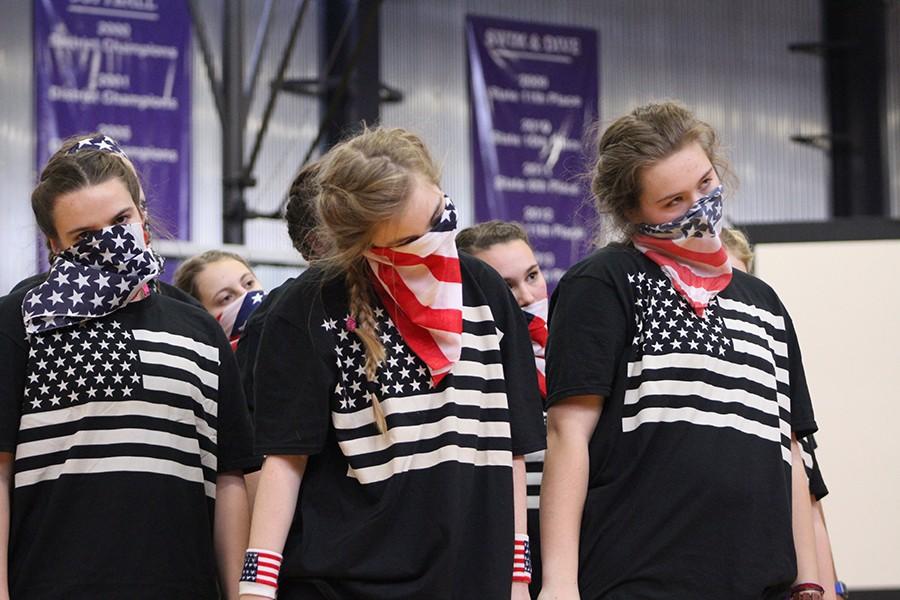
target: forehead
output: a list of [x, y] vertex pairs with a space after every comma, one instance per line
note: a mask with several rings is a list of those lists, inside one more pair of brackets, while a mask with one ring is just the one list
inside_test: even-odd
[[652, 199], [657, 199], [676, 193], [694, 189], [702, 176], [713, 167], [709, 158], [698, 142], [692, 142], [672, 154], [641, 170], [640, 177], [642, 196], [648, 196]]
[[398, 213], [389, 219], [375, 226], [373, 231], [372, 242], [374, 246], [388, 246], [399, 240], [412, 237], [418, 237], [428, 232], [432, 227], [432, 220], [437, 212], [443, 210], [444, 204], [443, 194], [437, 185], [420, 176], [413, 177], [409, 194], [401, 205]]
[[492, 245], [486, 249], [477, 252], [476, 257], [488, 263], [505, 278], [523, 275], [526, 270], [537, 263], [532, 249], [522, 240], [517, 239]]
[[123, 182], [118, 178], [113, 178], [100, 184], [88, 186], [60, 195], [56, 200], [53, 207], [53, 216], [58, 226], [62, 220], [69, 224], [75, 221], [85, 221], [85, 225], [97, 219], [102, 220], [135, 205], [130, 193]]

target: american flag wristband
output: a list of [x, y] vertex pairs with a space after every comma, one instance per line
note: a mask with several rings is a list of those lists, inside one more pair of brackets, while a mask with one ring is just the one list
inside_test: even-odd
[[255, 595], [270, 598], [276, 598], [279, 572], [282, 564], [282, 555], [272, 551], [262, 549], [250, 548], [245, 552], [245, 559], [239, 584], [239, 594]]
[[514, 539], [514, 555], [512, 581], [515, 582], [530, 583], [532, 578], [532, 570], [530, 544], [528, 535], [516, 533]]

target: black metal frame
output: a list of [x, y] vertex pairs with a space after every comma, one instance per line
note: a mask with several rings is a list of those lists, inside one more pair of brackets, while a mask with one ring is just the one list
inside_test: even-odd
[[192, 23], [200, 47], [222, 129], [223, 215], [223, 239], [225, 243], [243, 244], [244, 240], [244, 223], [251, 218], [281, 218], [287, 195], [277, 209], [266, 214], [247, 209], [244, 190], [255, 185], [254, 171], [280, 91], [320, 96], [322, 117], [317, 134], [300, 163], [298, 171], [310, 160], [317, 150], [327, 149], [348, 132], [364, 123], [378, 123], [380, 102], [401, 102], [402, 94], [380, 82], [379, 15], [382, 0], [320, 0], [321, 27], [324, 35], [320, 75], [317, 80], [285, 80], [285, 74], [311, 0], [300, 0], [288, 38], [284, 47], [248, 160], [244, 160], [244, 139], [249, 111], [256, 91], [261, 62], [271, 31], [273, 0], [265, 0], [250, 57], [247, 80], [244, 75], [243, 0], [223, 0], [224, 22], [222, 41], [222, 77], [217, 77], [211, 46], [201, 17], [200, 0], [189, 0]]

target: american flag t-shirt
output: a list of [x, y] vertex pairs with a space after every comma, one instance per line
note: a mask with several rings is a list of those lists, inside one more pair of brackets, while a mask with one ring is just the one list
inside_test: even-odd
[[154, 473], [177, 478], [200, 485], [206, 496], [214, 499], [217, 463], [218, 371], [220, 349], [190, 337], [156, 330], [127, 328], [120, 319], [109, 317], [46, 333], [31, 334], [15, 464], [15, 488], [22, 488], [68, 476], [120, 472]]
[[704, 427], [724, 428], [781, 445], [781, 457], [790, 465], [791, 412], [787, 364], [788, 358], [784, 317], [721, 295], [711, 302], [701, 317], [697, 315], [666, 278], [638, 272], [627, 275], [634, 292], [635, 336], [631, 343], [637, 355], [628, 364], [629, 383], [624, 399], [623, 432], [631, 432], [649, 424], [688, 423]]
[[[510, 428], [500, 348], [501, 333], [496, 329], [489, 305], [463, 307], [463, 326], [461, 355], [440, 385], [433, 387], [431, 373], [425, 364], [408, 346], [391, 318], [383, 308], [376, 308], [379, 335], [386, 351], [386, 357], [373, 382], [368, 382], [365, 373], [365, 351], [358, 337], [346, 327], [345, 319], [328, 318], [322, 324], [323, 330], [334, 335], [340, 379], [333, 389], [332, 420], [338, 443], [348, 462], [348, 475], [366, 484], [384, 481], [400, 473], [428, 468], [450, 461], [481, 466], [511, 466]], [[388, 431], [382, 435], [375, 426], [367, 385], [373, 385], [386, 417]]]

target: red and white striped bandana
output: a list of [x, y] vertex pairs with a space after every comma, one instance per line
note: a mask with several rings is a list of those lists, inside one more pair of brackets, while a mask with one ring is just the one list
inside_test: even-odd
[[374, 247], [365, 253], [368, 263], [377, 282], [376, 289], [387, 311], [407, 345], [430, 369], [433, 385], [437, 385], [460, 358], [462, 343], [462, 288], [460, 264], [455, 242], [457, 221], [455, 207], [445, 195], [445, 207], [440, 220], [428, 233], [407, 244], [390, 248]]
[[632, 239], [635, 247], [658, 265], [672, 283], [677, 292], [684, 297], [698, 316], [702, 316], [706, 308], [716, 295], [730, 283], [732, 276], [732, 269], [727, 253], [719, 236], [723, 211], [722, 204], [722, 186], [718, 186], [713, 192], [695, 202], [685, 215], [676, 220], [658, 225], [641, 225], [638, 233]]
[[545, 352], [548, 335], [547, 319], [548, 309], [548, 299], [544, 298], [521, 308], [525, 314], [535, 359], [539, 389], [542, 397], [546, 399]]

